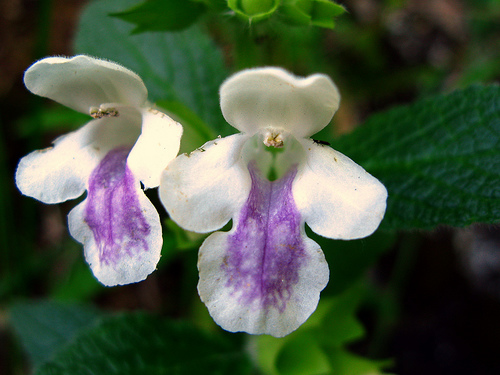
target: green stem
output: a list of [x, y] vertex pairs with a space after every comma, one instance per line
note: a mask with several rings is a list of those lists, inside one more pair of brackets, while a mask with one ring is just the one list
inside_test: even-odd
[[252, 34], [252, 30], [243, 29], [239, 23], [234, 26], [234, 39], [233, 43], [234, 49], [234, 65], [237, 71], [238, 70], [262, 65], [262, 57], [258, 47], [255, 42]]

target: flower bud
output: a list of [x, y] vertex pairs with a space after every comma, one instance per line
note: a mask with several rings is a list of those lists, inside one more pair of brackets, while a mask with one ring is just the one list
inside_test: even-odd
[[280, 0], [228, 0], [227, 2], [229, 7], [237, 14], [245, 18], [253, 21], [253, 22], [262, 20], [267, 18], [271, 16], [276, 10], [280, 4]]
[[241, 8], [247, 15], [251, 16], [255, 15], [269, 12], [273, 8], [274, 4], [274, 0], [241, 0]]

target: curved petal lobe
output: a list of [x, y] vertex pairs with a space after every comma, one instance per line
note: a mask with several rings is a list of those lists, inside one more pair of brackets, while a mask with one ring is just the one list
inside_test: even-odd
[[306, 153], [306, 159], [299, 168], [299, 172], [293, 186], [293, 194], [298, 209], [311, 229], [318, 234], [332, 239], [354, 239], [366, 237], [376, 230], [383, 218], [386, 207], [387, 192], [384, 186], [375, 178], [369, 174], [360, 166], [344, 155], [327, 146], [315, 144], [311, 139], [301, 141]]
[[200, 297], [207, 306], [212, 317], [223, 328], [230, 331], [243, 331], [254, 334], [270, 334], [277, 337], [285, 336], [300, 326], [316, 308], [320, 292], [327, 284], [329, 272], [323, 253], [317, 244], [305, 236], [302, 221], [292, 197], [291, 186], [297, 169], [292, 170], [280, 180], [271, 182], [259, 176], [257, 168], [252, 162], [249, 167], [252, 178], [252, 188], [247, 201], [240, 213], [235, 228], [229, 233], [217, 232], [208, 237], [200, 249], [199, 263], [200, 279], [198, 286]]
[[154, 271], [159, 260], [162, 243], [162, 237], [160, 220], [155, 208], [140, 189], [139, 181], [135, 178], [126, 164], [129, 148], [122, 147], [110, 151], [93, 172], [90, 178], [87, 199], [69, 213], [69, 227], [71, 235], [77, 240], [84, 244], [85, 256], [96, 278], [105, 285], [110, 286], [127, 284], [144, 280], [150, 273]]
[[146, 188], [152, 188], [159, 186], [161, 174], [170, 161], [175, 158], [179, 150], [182, 131], [182, 126], [163, 113], [150, 108], [142, 111], [142, 132], [131, 151], [127, 161], [128, 165], [135, 177], [142, 181]]
[[72, 58], [54, 57], [45, 58], [32, 65], [25, 73], [24, 82], [29, 91], [37, 95], [49, 98], [78, 111], [84, 113], [89, 113], [90, 107], [97, 107], [105, 103], [119, 103], [136, 107], [143, 106], [147, 98], [147, 90], [142, 80], [138, 75], [116, 63], [98, 59], [83, 55], [79, 55]]
[[98, 161], [97, 157], [88, 149], [88, 134], [94, 131], [99, 124], [95, 121], [91, 121], [79, 130], [68, 134], [57, 139], [52, 147], [32, 152], [21, 159], [16, 170], [16, 185], [23, 194], [49, 204], [62, 202], [80, 196], [85, 190], [88, 177]]
[[311, 136], [326, 126], [329, 122], [338, 108], [340, 100], [340, 95], [335, 85], [327, 75], [317, 74], [304, 78], [294, 76], [282, 69], [276, 68], [261, 68], [259, 69], [249, 69], [236, 74], [231, 77], [222, 84], [220, 91], [220, 102], [222, 111], [225, 118], [232, 126], [245, 133], [253, 134], [261, 128], [273, 127], [287, 131], [298, 138]]
[[111, 149], [125, 145], [132, 145], [138, 137], [140, 130], [140, 117], [135, 109], [128, 107], [120, 108], [120, 118], [109, 117], [91, 121], [81, 128], [57, 139], [52, 147], [42, 150], [35, 151], [20, 159], [16, 173], [16, 184], [22, 193], [49, 204], [62, 202], [69, 199], [73, 199], [81, 195], [85, 190], [88, 179], [92, 171], [99, 162]]
[[160, 190], [160, 197], [162, 202], [172, 219], [185, 229], [197, 232], [207, 232], [219, 229], [227, 223], [231, 218], [243, 205], [250, 189], [250, 177], [246, 168], [242, 164], [242, 149], [248, 137], [238, 134], [208, 142], [200, 148], [189, 154], [180, 155], [169, 164], [162, 175]]

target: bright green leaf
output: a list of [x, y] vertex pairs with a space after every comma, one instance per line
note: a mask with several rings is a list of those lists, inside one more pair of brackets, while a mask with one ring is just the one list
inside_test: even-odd
[[181, 32], [169, 33], [148, 33], [130, 35], [133, 26], [121, 20], [107, 15], [138, 3], [133, 0], [100, 0], [92, 3], [83, 12], [75, 41], [75, 52], [108, 59], [119, 63], [139, 74], [144, 81], [149, 91], [149, 99], [154, 102], [160, 100], [174, 101], [182, 103], [193, 111], [207, 124], [214, 128], [216, 133], [226, 135], [229, 129], [222, 116], [219, 106], [218, 88], [228, 74], [224, 65], [222, 54], [203, 30], [195, 26]]
[[311, 21], [312, 25], [327, 28], [333, 29], [335, 25], [334, 18], [337, 17], [345, 12], [344, 7], [330, 0], [316, 0], [312, 2], [312, 8], [310, 13], [311, 17]]
[[81, 330], [92, 325], [101, 314], [95, 309], [88, 306], [73, 304], [66, 304], [50, 301], [41, 301], [39, 302], [24, 302], [13, 305], [9, 312], [11, 323], [30, 359], [33, 365], [38, 365], [49, 359], [53, 353], [62, 347]]
[[[346, 345], [363, 337], [365, 332], [356, 315], [367, 292], [364, 284], [360, 283], [333, 297], [321, 296], [317, 309], [305, 323], [296, 331], [282, 338], [266, 336], [255, 337], [254, 342], [256, 350], [256, 360], [265, 374], [272, 375], [305, 375], [336, 374], [335, 370], [339, 366], [332, 361], [332, 353], [343, 352]], [[366, 363], [371, 364], [373, 368], [379, 366], [379, 362], [372, 362], [366, 359]]]
[[311, 332], [306, 331], [302, 331], [286, 342], [279, 354], [276, 360], [276, 367], [280, 375], [312, 375], [331, 374], [331, 367], [327, 355], [321, 347], [318, 341]]
[[415, 228], [430, 229], [442, 224], [454, 226], [465, 226], [476, 222], [491, 223], [498, 222], [500, 216], [500, 87], [496, 85], [484, 86], [477, 85], [448, 94], [422, 100], [412, 105], [399, 107], [373, 116], [354, 133], [340, 138], [333, 147], [346, 154], [383, 182], [389, 193], [387, 213], [381, 227], [385, 229], [410, 229]]
[[137, 313], [105, 318], [97, 325], [81, 334], [37, 370], [36, 375], [98, 375], [107, 374], [154, 375], [175, 374], [179, 375], [204, 374], [208, 375], [213, 374], [249, 374], [250, 366], [247, 357], [240, 345], [224, 336], [212, 336], [186, 323], [168, 320], [142, 313]]
[[262, 335], [260, 336], [255, 336], [251, 337], [251, 341], [254, 345], [256, 349], [257, 359], [256, 357], [257, 363], [262, 371], [261, 372], [267, 375], [275, 375], [279, 374], [276, 368], [276, 360], [281, 351], [283, 347], [289, 339], [287, 335], [283, 338], [277, 338], [272, 336], [266, 335]]
[[330, 0], [285, 0], [280, 10], [280, 14], [284, 20], [292, 24], [308, 26], [310, 25], [333, 29], [335, 25], [334, 19], [345, 12], [345, 8], [342, 6]]
[[136, 33], [140, 33], [148, 31], [168, 31], [181, 30], [193, 24], [207, 8], [199, 1], [182, 0], [148, 0], [124, 11], [111, 14], [111, 15], [136, 25], [136, 28], [131, 32]]
[[363, 337], [366, 332], [356, 316], [360, 304], [366, 292], [365, 288], [358, 283], [338, 296], [334, 297], [328, 297], [324, 298], [325, 302], [330, 303], [328, 311], [323, 318], [319, 329], [317, 335], [321, 340], [323, 344], [330, 346], [336, 346], [340, 347], [345, 344], [350, 343]]
[[363, 337], [366, 332], [356, 316], [360, 304], [366, 292], [362, 285], [357, 285], [334, 297], [322, 297], [317, 310], [305, 324], [303, 328], [291, 334], [289, 339], [282, 346], [276, 356], [275, 361], [277, 373], [281, 375], [314, 375], [335, 373], [334, 368], [339, 367], [331, 359], [331, 351], [336, 352], [345, 345]]

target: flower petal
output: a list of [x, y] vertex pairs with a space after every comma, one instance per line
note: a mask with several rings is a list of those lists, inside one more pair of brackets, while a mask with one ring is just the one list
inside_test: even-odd
[[293, 186], [293, 194], [298, 208], [307, 223], [313, 231], [325, 237], [337, 239], [354, 239], [368, 236], [375, 231], [383, 218], [386, 207], [387, 191], [381, 183], [349, 158], [327, 146], [319, 145], [307, 138], [301, 141], [306, 151], [306, 159], [299, 167], [299, 172]]
[[128, 165], [135, 177], [142, 181], [146, 188], [157, 187], [160, 183], [160, 177], [162, 172], [169, 162], [175, 158], [179, 150], [182, 131], [182, 126], [162, 112], [150, 108], [142, 110], [142, 132], [130, 153], [128, 160]]
[[127, 284], [144, 280], [150, 273], [154, 271], [159, 260], [162, 243], [162, 234], [160, 221], [157, 211], [141, 190], [139, 180], [135, 178], [126, 163], [129, 148], [121, 147], [110, 151], [94, 170], [90, 178], [87, 199], [71, 211], [69, 217], [69, 229], [72, 236], [84, 245], [85, 256], [96, 278], [105, 285], [110, 286]]
[[209, 232], [220, 228], [226, 224], [231, 218], [243, 205], [250, 189], [250, 177], [244, 163], [243, 148], [248, 139], [245, 135], [237, 134], [224, 138], [208, 142], [200, 148], [189, 154], [180, 155], [169, 164], [162, 175], [160, 187], [160, 199], [173, 220], [187, 230], [198, 232]]
[[321, 74], [317, 74], [304, 78], [294, 76], [279, 68], [262, 68], [245, 70], [232, 76], [222, 84], [220, 91], [221, 108], [226, 121], [242, 132], [253, 134], [260, 128], [272, 127], [288, 131], [298, 138], [311, 136], [326, 126], [339, 106], [340, 96], [336, 87], [329, 77]]
[[40, 96], [49, 98], [78, 111], [88, 114], [91, 107], [98, 107], [102, 104], [109, 103], [119, 103], [136, 107], [143, 106], [147, 98], [147, 90], [141, 78], [131, 71], [115, 63], [82, 55], [71, 58], [53, 57], [43, 59], [35, 63], [25, 72], [24, 81], [27, 88], [33, 93]]
[[198, 288], [199, 294], [215, 321], [223, 328], [230, 331], [243, 331], [253, 334], [269, 334], [279, 337], [285, 336], [300, 326], [316, 308], [320, 291], [327, 285], [329, 272], [323, 253], [317, 244], [305, 236], [303, 222], [294, 204], [291, 188], [296, 171], [296, 167], [281, 179], [271, 182], [261, 177], [252, 162], [248, 167], [252, 177], [252, 188], [247, 201], [235, 221], [237, 225], [230, 233], [217, 232], [207, 238], [200, 249], [198, 266], [200, 273]]
[[30, 196], [45, 203], [57, 203], [80, 196], [84, 191], [91, 172], [109, 150], [120, 145], [132, 145], [138, 137], [140, 129], [138, 125], [140, 118], [137, 112], [129, 107], [120, 108], [121, 115], [117, 118], [111, 117], [91, 121], [77, 131], [72, 132], [57, 139], [52, 147], [42, 150], [35, 151], [20, 159], [16, 173], [16, 183], [20, 191], [25, 195]]

